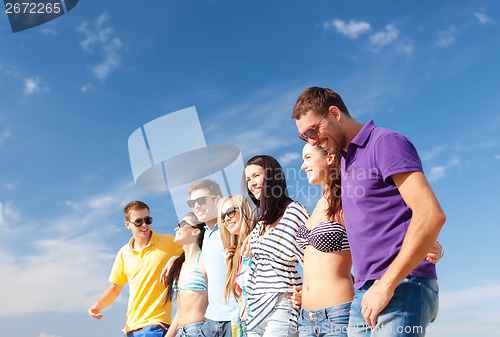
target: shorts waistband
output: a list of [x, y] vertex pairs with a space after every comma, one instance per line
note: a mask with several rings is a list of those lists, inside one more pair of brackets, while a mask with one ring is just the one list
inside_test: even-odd
[[141, 327], [141, 328], [125, 332], [125, 336], [127, 337], [131, 336], [136, 332], [143, 330], [149, 327], [154, 327], [158, 328], [162, 330], [166, 333], [170, 327], [170, 325], [169, 324], [161, 323], [156, 323], [154, 324], [153, 324]]
[[337, 305], [328, 308], [308, 311], [309, 310], [302, 309], [300, 313], [301, 318], [306, 319], [313, 321], [323, 320], [334, 317], [349, 313], [351, 306], [351, 302], [348, 302]]

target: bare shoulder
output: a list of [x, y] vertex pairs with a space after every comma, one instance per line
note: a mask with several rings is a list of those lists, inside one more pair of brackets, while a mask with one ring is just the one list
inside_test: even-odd
[[306, 227], [309, 229], [313, 228], [317, 223], [323, 222], [328, 220], [327, 215], [328, 204], [327, 200], [323, 197], [318, 200], [318, 201], [315, 208], [310, 217], [306, 222]]

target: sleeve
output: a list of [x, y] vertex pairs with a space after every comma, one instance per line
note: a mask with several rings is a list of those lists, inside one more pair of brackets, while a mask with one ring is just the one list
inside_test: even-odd
[[299, 227], [303, 225], [309, 216], [307, 211], [305, 207], [301, 204], [297, 202], [293, 202], [295, 203], [290, 204], [289, 209], [286, 215], [287, 226], [290, 231], [292, 237], [291, 244], [289, 248], [292, 252], [297, 258], [298, 261], [302, 266], [303, 262], [304, 250], [297, 244], [296, 238]]
[[128, 280], [125, 270], [123, 258], [123, 247], [118, 253], [115, 259], [111, 272], [109, 279], [109, 282], [114, 284], [121, 285], [125, 285]]
[[383, 178], [386, 183], [393, 184], [391, 176], [398, 173], [409, 172], [423, 172], [422, 164], [416, 149], [409, 139], [398, 133], [393, 132], [380, 136], [377, 140], [375, 146], [375, 159], [377, 166], [381, 173]]

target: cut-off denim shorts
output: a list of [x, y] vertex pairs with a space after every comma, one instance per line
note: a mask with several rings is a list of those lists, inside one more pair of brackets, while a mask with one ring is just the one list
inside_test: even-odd
[[351, 302], [344, 303], [324, 309], [309, 311], [302, 309], [300, 316], [299, 337], [346, 337], [347, 333], [350, 313], [351, 306]]

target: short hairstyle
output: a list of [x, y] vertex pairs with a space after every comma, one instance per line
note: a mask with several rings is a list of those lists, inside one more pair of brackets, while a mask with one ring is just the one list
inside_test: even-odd
[[266, 155], [257, 155], [248, 160], [245, 166], [245, 168], [251, 165], [256, 165], [262, 167], [264, 170], [264, 184], [261, 193], [260, 200], [257, 200], [248, 188], [248, 185], [246, 181], [245, 173], [243, 173], [242, 186], [242, 191], [246, 190], [250, 198], [256, 206], [258, 211], [258, 220], [263, 222], [264, 225], [268, 225], [272, 224], [277, 220], [282, 217], [288, 205], [292, 200], [288, 194], [285, 175], [281, 166], [277, 160], [274, 157]]
[[147, 209], [149, 212], [149, 207], [144, 202], [140, 201], [131, 201], [125, 206], [124, 210], [124, 214], [126, 221], [130, 221], [130, 211], [135, 211], [143, 209]]
[[217, 195], [222, 197], [223, 196], [219, 185], [215, 180], [206, 179], [202, 179], [195, 182], [188, 188], [188, 192], [190, 195], [196, 190], [203, 189], [207, 189], [211, 195]]
[[336, 106], [341, 112], [350, 116], [348, 110], [340, 96], [334, 91], [328, 88], [310, 87], [305, 90], [299, 97], [296, 102], [293, 109], [292, 118], [296, 119], [300, 119], [303, 115], [309, 111], [311, 111], [316, 115], [324, 115], [330, 106]]

